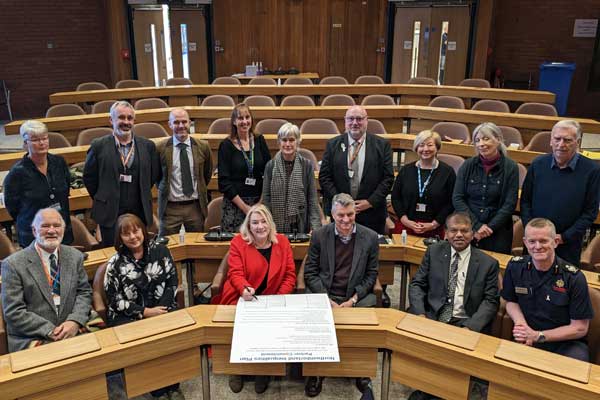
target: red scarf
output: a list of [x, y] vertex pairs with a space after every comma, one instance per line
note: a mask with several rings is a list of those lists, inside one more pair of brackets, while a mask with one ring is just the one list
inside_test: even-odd
[[500, 156], [500, 152], [498, 152], [497, 156], [492, 159], [486, 159], [481, 156], [479, 157], [482, 163], [485, 173], [488, 174], [491, 169], [495, 166], [500, 159], [501, 155]]

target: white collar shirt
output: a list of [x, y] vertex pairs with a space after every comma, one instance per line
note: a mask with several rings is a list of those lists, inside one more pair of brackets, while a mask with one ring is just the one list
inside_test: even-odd
[[[467, 272], [471, 254], [471, 247], [470, 244], [467, 248], [459, 252], [460, 258], [457, 270], [457, 284], [454, 296], [453, 311], [453, 317], [458, 318], [468, 318], [465, 312], [464, 305], [464, 291]], [[451, 264], [457, 252], [454, 248], [451, 248]]]
[[[191, 137], [188, 136], [187, 141], [181, 142], [173, 135], [173, 160], [170, 179], [170, 188], [168, 198], [170, 202], [186, 201], [198, 199], [197, 184], [194, 173], [194, 166], [191, 142]], [[191, 196], [185, 196], [183, 191], [180, 162], [180, 148], [177, 146], [181, 143], [185, 144], [192, 178], [193, 190], [194, 190]]]
[[[358, 173], [359, 178], [362, 179], [364, 167], [366, 151], [366, 143], [367, 133], [365, 132], [362, 137], [357, 142], [362, 142], [357, 158], [358, 160], [358, 171], [355, 171], [355, 173]], [[350, 169], [350, 162], [354, 149], [354, 143], [357, 141], [348, 133], [347, 132], [348, 138], [348, 169]]]

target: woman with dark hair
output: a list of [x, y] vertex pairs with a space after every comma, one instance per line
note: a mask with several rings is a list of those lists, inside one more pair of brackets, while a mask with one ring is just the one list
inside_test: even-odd
[[[107, 326], [115, 326], [163, 314], [177, 309], [176, 294], [178, 283], [177, 271], [170, 253], [166, 246], [152, 242], [149, 238], [147, 230], [140, 218], [133, 214], [124, 214], [118, 218], [115, 228], [115, 248], [117, 252], [108, 261], [105, 274], [104, 286], [107, 302]], [[183, 399], [183, 395], [179, 388], [179, 383], [151, 392], [152, 396], [158, 398]]]
[[253, 122], [250, 110], [246, 104], [242, 103], [234, 107], [231, 117], [231, 135], [220, 143], [218, 154], [219, 191], [223, 193], [223, 199], [221, 227], [226, 232], [236, 232], [243, 221], [251, 206], [258, 202], [262, 193], [265, 166], [271, 157], [266, 141], [262, 135], [255, 136], [252, 130]]

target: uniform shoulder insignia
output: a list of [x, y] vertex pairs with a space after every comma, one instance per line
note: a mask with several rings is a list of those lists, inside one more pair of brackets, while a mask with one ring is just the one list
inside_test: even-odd
[[511, 261], [516, 262], [520, 262], [524, 260], [525, 259], [521, 256], [515, 256], [511, 258]]
[[569, 264], [565, 264], [563, 267], [568, 271], [574, 274], [578, 272], [579, 269], [578, 268], [574, 266]]

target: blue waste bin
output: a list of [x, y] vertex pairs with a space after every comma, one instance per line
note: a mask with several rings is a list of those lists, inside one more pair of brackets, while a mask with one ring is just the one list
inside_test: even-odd
[[560, 116], [566, 113], [570, 88], [572, 78], [575, 68], [575, 63], [549, 62], [540, 64], [539, 90], [554, 92], [556, 96], [555, 106]]

